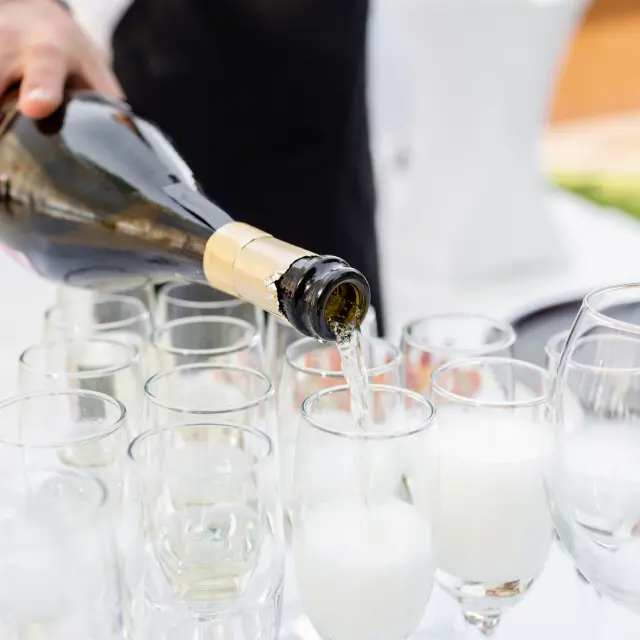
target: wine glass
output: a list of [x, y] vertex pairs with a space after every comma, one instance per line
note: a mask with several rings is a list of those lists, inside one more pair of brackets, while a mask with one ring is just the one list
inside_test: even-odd
[[[438, 528], [438, 584], [459, 603], [468, 625], [486, 636], [493, 632], [503, 613], [521, 601], [544, 568], [551, 545], [553, 530], [544, 490], [544, 465], [552, 450], [552, 433], [546, 418], [546, 405], [553, 378], [543, 369], [529, 363], [508, 358], [482, 357], [453, 361], [437, 369], [433, 374], [431, 396], [437, 413], [439, 465], [439, 508], [436, 520]], [[475, 380], [473, 385], [463, 384], [470, 379]]]
[[127, 296], [112, 294], [99, 294], [91, 303], [79, 302], [53, 306], [45, 312], [44, 325], [44, 337], [47, 342], [97, 335], [130, 343], [138, 349], [142, 360], [142, 365], [146, 369], [147, 348], [152, 332], [150, 313], [140, 300]]
[[273, 437], [275, 431], [274, 394], [270, 379], [264, 373], [250, 368], [233, 365], [202, 364], [180, 366], [160, 372], [150, 378], [144, 386], [145, 408], [145, 423], [148, 427], [157, 424], [214, 419], [248, 424], [261, 429]]
[[[302, 338], [289, 346], [286, 351], [284, 364], [277, 394], [278, 438], [281, 469], [281, 489], [285, 508], [289, 521], [294, 475], [295, 448], [301, 423], [300, 407], [307, 396], [316, 391], [326, 388], [346, 384], [342, 369], [340, 354], [335, 344], [321, 344], [310, 338]], [[402, 358], [397, 348], [390, 343], [380, 338], [363, 338], [361, 345], [363, 355], [367, 368], [368, 379], [371, 383], [398, 386], [401, 382], [401, 372]], [[344, 402], [348, 404], [346, 396], [340, 395]]]
[[168, 283], [162, 286], [159, 292], [154, 318], [156, 325], [160, 326], [172, 321], [195, 316], [221, 316], [239, 319], [251, 323], [261, 335], [264, 321], [264, 313], [249, 302], [232, 297], [205, 284], [196, 282], [181, 281]]
[[[510, 356], [516, 336], [511, 325], [485, 316], [469, 314], [437, 314], [424, 317], [408, 323], [404, 328], [402, 334], [401, 348], [404, 358], [405, 386], [419, 393], [428, 394], [430, 389], [431, 375], [438, 367], [454, 359], [481, 356]], [[473, 385], [473, 379], [467, 382]]]
[[125, 269], [101, 267], [97, 269], [85, 269], [69, 275], [66, 283], [58, 286], [56, 293], [56, 305], [63, 306], [78, 303], [83, 303], [89, 305], [101, 294], [118, 294], [139, 299], [148, 311], [153, 311], [155, 299], [154, 283], [148, 276], [131, 272]]
[[141, 417], [143, 379], [138, 349], [131, 344], [101, 337], [99, 336], [54, 342], [42, 342], [26, 349], [19, 358], [19, 385], [22, 393], [46, 390], [57, 391], [76, 389], [100, 392], [120, 400], [127, 409], [128, 423], [130, 431], [136, 434]]
[[129, 447], [131, 466], [128, 484], [129, 521], [136, 523], [136, 535], [127, 551], [127, 577], [132, 590], [134, 637], [146, 640], [277, 640], [282, 600], [284, 555], [281, 513], [277, 488], [277, 469], [272, 442], [266, 434], [249, 426], [219, 422], [197, 422], [154, 427], [136, 438]]
[[157, 371], [186, 364], [199, 363], [237, 364], [264, 370], [264, 361], [261, 338], [255, 326], [243, 320], [230, 317], [216, 316], [193, 316], [171, 321], [157, 327], [154, 332], [152, 338], [155, 354], [155, 364]]
[[302, 604], [315, 629], [326, 640], [399, 640], [411, 636], [421, 622], [432, 589], [435, 566], [434, 487], [437, 465], [430, 439], [434, 414], [432, 405], [421, 396], [405, 389], [373, 384], [369, 390], [374, 411], [366, 431], [356, 424], [350, 412], [350, 389], [344, 386], [325, 389], [309, 396], [302, 405], [303, 421], [296, 450], [293, 543], [295, 571]]
[[[275, 384], [280, 380], [286, 349], [294, 342], [304, 337], [292, 325], [275, 315], [269, 313], [266, 324], [265, 351], [266, 369]], [[361, 326], [362, 336], [371, 338], [378, 337], [375, 309], [371, 306]]]
[[640, 475], [638, 462], [640, 450], [640, 284], [628, 284], [596, 290], [585, 297], [561, 356], [550, 405], [557, 438], [557, 449], [547, 476], [547, 486], [552, 513], [559, 536], [580, 570], [598, 591], [630, 610], [640, 613]]
[[118, 562], [107, 510], [107, 490], [96, 477], [69, 469], [28, 468], [4, 470], [0, 473], [0, 637], [8, 639], [57, 638], [68, 640], [121, 640], [123, 636]]

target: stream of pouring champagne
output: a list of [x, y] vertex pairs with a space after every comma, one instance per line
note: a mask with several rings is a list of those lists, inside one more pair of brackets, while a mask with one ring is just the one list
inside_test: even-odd
[[260, 230], [235, 220], [200, 192], [188, 167], [158, 128], [132, 113], [126, 104], [91, 92], [69, 92], [63, 105], [52, 116], [36, 122], [18, 112], [15, 91], [0, 101], [0, 244], [42, 276], [77, 286], [89, 285], [106, 271], [140, 272], [155, 278], [181, 277], [203, 281], [231, 295], [246, 300], [289, 321], [299, 332], [322, 340], [335, 341], [334, 327], [359, 323], [367, 313], [370, 297], [369, 285], [363, 275], [338, 257], [317, 255], [281, 241]]

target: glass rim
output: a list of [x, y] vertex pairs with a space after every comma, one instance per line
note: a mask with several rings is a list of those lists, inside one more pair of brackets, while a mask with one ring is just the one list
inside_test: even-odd
[[510, 348], [515, 342], [517, 337], [514, 329], [510, 323], [502, 320], [481, 314], [451, 313], [435, 313], [419, 317], [405, 324], [402, 330], [402, 342], [419, 351], [440, 354], [448, 354], [462, 351], [461, 349], [451, 348], [419, 340], [411, 333], [421, 324], [436, 320], [481, 320], [502, 333], [501, 339], [484, 346], [471, 349], [465, 349], [466, 357], [477, 356], [483, 354], [490, 354], [501, 350]]
[[[187, 300], [174, 297], [171, 292], [175, 289], [195, 285], [201, 285], [206, 288], [207, 286], [204, 282], [192, 281], [176, 281], [167, 283], [161, 287], [158, 293], [158, 298], [165, 298], [173, 305], [185, 308], [194, 309], [215, 309], [234, 308], [240, 306], [252, 304], [246, 301], [229, 295], [229, 300], [207, 301], [201, 301]], [[224, 292], [219, 293], [224, 294]]]
[[316, 391], [309, 395], [302, 403], [301, 412], [303, 418], [309, 426], [330, 435], [344, 438], [348, 440], [369, 441], [377, 441], [392, 440], [412, 436], [427, 430], [434, 424], [436, 412], [433, 403], [422, 395], [403, 387], [390, 385], [373, 384], [368, 386], [371, 393], [377, 392], [398, 394], [406, 398], [411, 398], [428, 409], [429, 413], [426, 419], [417, 426], [393, 432], [356, 432], [352, 433], [337, 429], [321, 424], [308, 413], [311, 404], [320, 400], [326, 396], [330, 396], [339, 393], [349, 393], [351, 388], [347, 385], [341, 385]]
[[[286, 364], [297, 372], [324, 378], [333, 378], [344, 379], [344, 374], [342, 370], [337, 371], [311, 367], [297, 363], [292, 355], [294, 350], [304, 345], [313, 345], [318, 349], [330, 349], [336, 345], [333, 343], [320, 343], [315, 338], [305, 337], [301, 337], [286, 347], [285, 352], [285, 360]], [[402, 352], [395, 345], [383, 338], [375, 337], [362, 336], [361, 340], [363, 344], [369, 343], [382, 344], [393, 354], [393, 359], [388, 363], [367, 369], [367, 377], [370, 378], [385, 374], [401, 364], [403, 359]], [[298, 357], [304, 354], [298, 354]]]
[[[242, 319], [225, 316], [209, 315], [211, 316], [192, 316], [169, 321], [155, 328], [152, 333], [151, 340], [154, 347], [168, 354], [179, 355], [230, 355], [253, 347], [258, 335], [258, 330], [254, 325]], [[234, 345], [223, 347], [215, 347], [200, 349], [167, 346], [160, 344], [160, 336], [165, 332], [184, 325], [199, 324], [197, 323], [209, 324], [234, 325], [250, 333], [246, 339], [244, 338]]]
[[[265, 373], [253, 368], [241, 365], [217, 363], [190, 363], [158, 371], [144, 383], [144, 397], [156, 406], [173, 412], [194, 415], [221, 415], [254, 408], [274, 397], [274, 388], [270, 377]], [[266, 390], [259, 397], [255, 397], [239, 405], [228, 406], [223, 409], [201, 409], [170, 405], [158, 399], [157, 395], [150, 391], [150, 387], [157, 382], [170, 376], [179, 374], [184, 371], [199, 370], [220, 370], [248, 374], [254, 379], [259, 378], [266, 384]]]
[[[128, 283], [135, 282], [132, 286], [128, 286], [124, 288], [111, 291], [104, 291], [105, 294], [123, 295], [133, 291], [147, 287], [153, 284], [153, 280], [149, 275], [135, 271], [131, 271], [125, 268], [107, 267], [102, 267], [98, 270], [94, 269], [81, 269], [71, 272], [70, 276], [73, 276], [90, 271], [104, 273], [107, 277], [99, 282], [112, 282], [120, 280]], [[91, 284], [85, 285], [75, 285], [67, 280], [63, 280], [60, 284], [65, 287], [78, 290], [84, 290], [99, 294], [101, 290]], [[115, 277], [111, 279], [107, 275], [112, 273]]]
[[[139, 360], [139, 351], [137, 347], [130, 343], [111, 338], [102, 338], [99, 333], [92, 336], [76, 339], [42, 341], [32, 345], [23, 351], [19, 357], [19, 364], [25, 371], [38, 374], [48, 378], [83, 379], [90, 379], [117, 373], [126, 369]], [[124, 348], [129, 354], [120, 362], [83, 372], [54, 371], [46, 367], [38, 368], [27, 362], [27, 357], [36, 352], [43, 352], [47, 347], [66, 346], [79, 346], [92, 343], [99, 343]]]
[[54, 317], [55, 313], [80, 307], [86, 308], [86, 302], [73, 302], [53, 305], [46, 310], [44, 316], [46, 322], [50, 323], [54, 328], [77, 327], [81, 328], [90, 327], [99, 327], [103, 330], [117, 329], [129, 326], [137, 322], [144, 321], [150, 321], [150, 313], [142, 301], [134, 297], [120, 294], [98, 294], [92, 304], [94, 306], [99, 304], [115, 302], [130, 305], [138, 308], [138, 313], [129, 317], [118, 320], [103, 323], [99, 322], [86, 324], [74, 322], [58, 322]]
[[597, 318], [603, 325], [613, 329], [623, 330], [635, 334], [640, 334], [640, 326], [623, 320], [618, 320], [598, 310], [594, 304], [594, 299], [604, 294], [637, 289], [639, 293], [638, 297], [640, 302], [640, 282], [605, 286], [592, 290], [584, 297], [582, 305], [589, 313]]
[[[275, 449], [272, 438], [265, 432], [257, 428], [244, 424], [233, 422], [193, 421], [195, 422], [187, 422], [164, 424], [158, 425], [141, 433], [131, 441], [127, 448], [127, 459], [134, 464], [138, 464], [140, 459], [136, 455], [136, 451], [150, 438], [166, 432], [195, 428], [209, 428], [213, 430], [230, 429], [242, 433], [248, 433], [265, 444], [266, 448], [262, 456], [242, 469], [241, 473], [245, 474], [253, 471], [272, 460]], [[237, 475], [239, 471], [233, 470], [219, 474], [228, 476]]]
[[[627, 375], [640, 373], [640, 365], [633, 367], [622, 367], [602, 366], [594, 364], [590, 364], [576, 360], [573, 357], [577, 348], [589, 343], [601, 341], [622, 342], [636, 342], [640, 347], [640, 337], [633, 337], [628, 335], [608, 334], [595, 334], [579, 337], [573, 344], [570, 358], [565, 358], [564, 367], [575, 371], [579, 371], [596, 374], [605, 373], [612, 375]], [[560, 352], [557, 356], [559, 363], [560, 359]]]
[[89, 390], [76, 390], [71, 389], [56, 391], [39, 391], [13, 396], [0, 401], [0, 417], [3, 411], [13, 406], [34, 400], [66, 396], [81, 398], [93, 398], [116, 408], [119, 414], [117, 419], [110, 422], [109, 427], [102, 432], [88, 436], [81, 436], [54, 441], [47, 441], [43, 443], [34, 444], [24, 440], [16, 441], [6, 438], [0, 427], [0, 444], [10, 446], [34, 449], [53, 449], [71, 445], [90, 443], [103, 440], [111, 436], [126, 426], [127, 411], [124, 405], [117, 399], [103, 393]]
[[[523, 360], [507, 357], [472, 357], [453, 360], [437, 368], [431, 375], [431, 387], [433, 392], [459, 405], [500, 409], [511, 408], [517, 409], [537, 406], [546, 404], [551, 397], [554, 378], [547, 370], [540, 366]], [[448, 371], [465, 367], [471, 367], [481, 365], [508, 365], [533, 372], [537, 374], [546, 381], [549, 391], [545, 394], [524, 400], [516, 400], [499, 402], [470, 398], [452, 392], [442, 387], [437, 380], [438, 376]]]

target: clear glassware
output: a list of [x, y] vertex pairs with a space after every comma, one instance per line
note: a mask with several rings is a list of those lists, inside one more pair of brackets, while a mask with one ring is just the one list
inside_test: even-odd
[[272, 442], [263, 431], [242, 425], [211, 421], [153, 427], [134, 440], [129, 447], [130, 468], [127, 504], [131, 510], [128, 520], [136, 523], [134, 541], [127, 551], [127, 577], [132, 589], [134, 637], [146, 640], [277, 640], [281, 613], [284, 563], [284, 548], [281, 515], [277, 486], [277, 470]]
[[[443, 589], [458, 601], [468, 625], [486, 636], [492, 634], [504, 613], [523, 599], [545, 565], [553, 537], [553, 528], [545, 496], [544, 469], [553, 449], [552, 431], [547, 419], [547, 400], [553, 379], [544, 369], [528, 363], [508, 358], [482, 357], [453, 361], [437, 369], [433, 375], [431, 397], [437, 413], [439, 466], [438, 557], [437, 581]], [[470, 379], [475, 380], [473, 385], [460, 383]]]
[[143, 367], [147, 366], [146, 360], [149, 342], [152, 332], [151, 318], [148, 309], [137, 299], [122, 295], [100, 294], [91, 303], [81, 302], [53, 306], [45, 312], [44, 325], [44, 339], [49, 342], [98, 335], [130, 343], [138, 349], [142, 359]]
[[123, 636], [118, 562], [107, 510], [107, 493], [103, 483], [90, 475], [67, 469], [42, 469], [33, 468], [0, 472], [0, 637], [9, 640], [51, 639], [78, 640], [121, 640]]
[[92, 273], [91, 278], [91, 283], [88, 287], [82, 281], [82, 274], [78, 274], [78, 277], [71, 280], [70, 284], [63, 284], [58, 286], [56, 292], [56, 306], [66, 306], [70, 304], [82, 303], [91, 305], [98, 296], [106, 294], [117, 294], [137, 298], [151, 313], [155, 305], [155, 293], [153, 281], [145, 275], [133, 273], [122, 269], [108, 268], [101, 268], [99, 277]]
[[435, 568], [435, 534], [433, 516], [435, 512], [437, 464], [432, 441], [433, 406], [421, 396], [405, 389], [373, 384], [370, 388], [373, 411], [371, 427], [364, 432], [353, 420], [349, 406], [350, 392], [347, 386], [330, 388], [312, 394], [302, 405], [303, 424], [296, 449], [293, 542], [295, 569], [301, 600], [307, 615], [320, 636], [327, 640], [398, 640], [423, 636], [414, 633], [421, 621], [431, 593]]
[[[291, 344], [304, 337], [288, 323], [274, 315], [269, 314], [266, 323], [265, 352], [266, 370], [276, 385], [280, 379], [286, 350]], [[376, 313], [374, 308], [370, 307], [361, 328], [362, 336], [373, 338], [378, 337], [376, 321]]]
[[[281, 471], [281, 489], [285, 508], [289, 519], [294, 475], [295, 449], [302, 420], [300, 408], [304, 400], [312, 393], [327, 388], [346, 384], [342, 371], [340, 354], [335, 344], [322, 344], [311, 338], [302, 338], [287, 348], [277, 394], [278, 441]], [[374, 384], [397, 386], [401, 384], [402, 357], [397, 348], [390, 343], [380, 338], [362, 338], [362, 350], [368, 372], [369, 381]], [[346, 397], [341, 395], [341, 399], [348, 404]]]
[[199, 420], [215, 420], [246, 424], [259, 428], [274, 438], [275, 432], [274, 392], [269, 377], [260, 371], [235, 365], [195, 364], [180, 366], [160, 372], [150, 378], [144, 386], [145, 408], [145, 424], [148, 428], [154, 425]]
[[432, 373], [439, 367], [454, 359], [483, 356], [511, 356], [511, 348], [516, 338], [515, 332], [509, 324], [485, 316], [469, 314], [437, 314], [420, 318], [405, 325], [402, 334], [401, 348], [404, 358], [405, 386], [419, 393], [429, 394]]
[[245, 301], [234, 298], [203, 283], [181, 281], [166, 283], [158, 293], [157, 305], [154, 318], [156, 325], [160, 326], [172, 321], [197, 316], [221, 316], [235, 318], [246, 321], [255, 326], [261, 335], [264, 322], [264, 313], [253, 305]]
[[640, 614], [640, 468], [637, 462], [640, 450], [640, 284], [628, 284], [596, 290], [585, 297], [563, 351], [550, 404], [558, 445], [546, 480], [551, 509], [558, 534], [579, 569], [597, 590], [628, 609]]
[[85, 390], [99, 392], [118, 399], [127, 408], [129, 434], [138, 434], [141, 419], [142, 391], [144, 382], [138, 350], [131, 344], [97, 336], [75, 340], [54, 342], [42, 342], [26, 349], [19, 358], [19, 386], [22, 393], [41, 391]]
[[260, 370], [264, 370], [264, 357], [260, 335], [254, 325], [242, 320], [230, 317], [214, 316], [192, 316], [169, 322], [156, 328], [152, 337], [155, 367], [158, 371], [186, 364], [200, 363], [223, 364], [233, 364], [251, 367]]

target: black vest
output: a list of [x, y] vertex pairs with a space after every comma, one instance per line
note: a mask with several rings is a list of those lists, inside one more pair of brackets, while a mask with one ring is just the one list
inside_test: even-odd
[[316, 252], [338, 255], [363, 272], [372, 284], [374, 306], [381, 311], [374, 214], [375, 204], [365, 96], [367, 0], [135, 0], [114, 33], [114, 67], [134, 111], [158, 124], [173, 140], [207, 194], [235, 218], [257, 226], [282, 239]]

